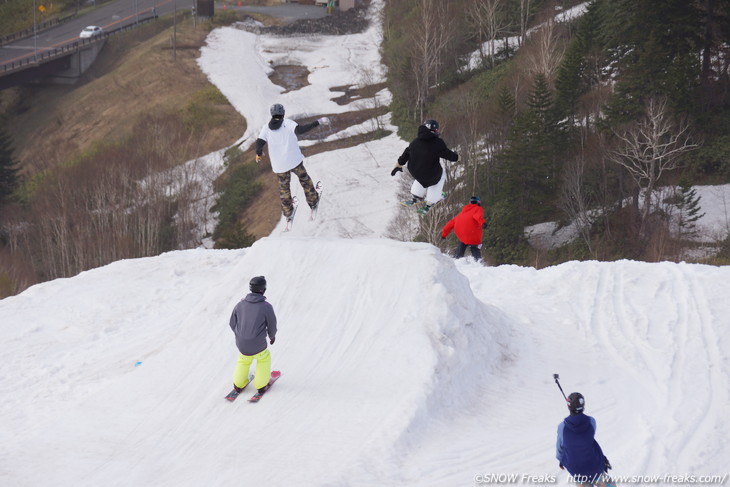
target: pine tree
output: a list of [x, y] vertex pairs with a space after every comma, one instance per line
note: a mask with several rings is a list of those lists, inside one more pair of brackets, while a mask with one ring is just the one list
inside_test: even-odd
[[0, 204], [6, 202], [17, 188], [19, 183], [18, 170], [16, 163], [13, 157], [13, 151], [10, 138], [5, 131], [0, 130]]
[[538, 222], [549, 216], [554, 209], [553, 204], [558, 185], [560, 153], [562, 142], [561, 129], [555, 121], [555, 114], [551, 92], [544, 75], [537, 75], [532, 91], [528, 95], [528, 109], [517, 115], [508, 135], [507, 147], [496, 159], [496, 171], [498, 175], [499, 185], [496, 200], [508, 203], [514, 207], [514, 215], [517, 220], [516, 224], [523, 226]]
[[675, 111], [686, 112], [693, 106], [700, 80], [701, 68], [697, 53], [701, 51], [703, 26], [700, 12], [694, 3], [686, 0], [613, 0], [609, 3], [604, 0], [603, 9], [602, 37], [606, 48], [614, 53], [614, 61], [620, 74], [613, 97], [608, 110], [609, 117], [617, 123], [634, 119], [641, 113], [641, 106], [648, 97], [664, 97], [672, 101]]
[[692, 186], [684, 175], [679, 182], [679, 199], [676, 205], [679, 209], [678, 228], [678, 238], [690, 238], [697, 235], [696, 222], [703, 217], [706, 213], [700, 213], [701, 209], [700, 202], [701, 197], [697, 196], [697, 191]]
[[584, 67], [584, 59], [580, 49], [579, 42], [575, 38], [571, 43], [560, 66], [555, 84], [557, 93], [556, 105], [560, 114], [565, 117], [570, 117], [573, 121], [577, 111], [578, 99], [585, 91], [585, 86], [582, 79], [582, 74]]

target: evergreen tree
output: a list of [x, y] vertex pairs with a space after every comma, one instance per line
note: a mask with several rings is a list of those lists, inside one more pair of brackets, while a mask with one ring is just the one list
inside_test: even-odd
[[505, 119], [511, 120], [515, 116], [516, 103], [515, 99], [511, 92], [510, 92], [505, 85], [500, 90], [498, 94], [498, 110], [500, 115]]
[[641, 112], [641, 107], [647, 97], [665, 97], [673, 102], [673, 107], [676, 111], [687, 112], [696, 98], [701, 71], [700, 63], [697, 54], [701, 50], [703, 29], [700, 13], [693, 2], [685, 0], [613, 0], [609, 2], [602, 0], [602, 36], [606, 48], [612, 52], [619, 74], [614, 95], [608, 110], [610, 118], [617, 122], [635, 119]]
[[533, 88], [528, 97], [528, 109], [517, 115], [509, 132], [506, 149], [496, 157], [496, 169], [499, 185], [495, 200], [511, 204], [515, 210], [513, 215], [517, 220], [515, 224], [525, 226], [549, 217], [554, 210], [553, 203], [558, 185], [559, 164], [562, 139], [560, 127], [556, 122], [551, 92], [544, 75], [537, 75]]
[[679, 228], [679, 238], [687, 238], [697, 236], [696, 222], [706, 214], [701, 212], [700, 199], [697, 195], [697, 191], [691, 185], [687, 177], [683, 176], [679, 182], [679, 196], [677, 206], [679, 210], [678, 226]]
[[603, 76], [601, 71], [606, 64], [603, 52], [603, 45], [599, 35], [601, 24], [601, 2], [595, 0], [588, 7], [586, 12], [579, 22], [576, 34], [568, 46], [565, 56], [560, 66], [555, 84], [557, 94], [556, 107], [561, 118], [575, 116], [577, 109], [578, 98], [601, 81]]
[[557, 93], [556, 104], [557, 110], [562, 116], [571, 118], [572, 124], [577, 111], [577, 107], [579, 98], [585, 91], [585, 86], [583, 82], [584, 58], [580, 51], [579, 42], [575, 38], [569, 46], [559, 69], [555, 83]]
[[18, 170], [16, 163], [13, 157], [13, 151], [10, 138], [5, 131], [0, 130], [0, 204], [6, 202], [17, 188], [19, 183]]
[[552, 94], [550, 90], [546, 76], [540, 73], [536, 76], [532, 91], [528, 95], [528, 106], [539, 122], [541, 131], [549, 131], [554, 122], [553, 101]]

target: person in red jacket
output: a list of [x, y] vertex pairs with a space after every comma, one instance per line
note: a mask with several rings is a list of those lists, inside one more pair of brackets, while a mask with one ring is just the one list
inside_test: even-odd
[[444, 227], [442, 231], [442, 238], [444, 239], [454, 230], [458, 243], [455, 255], [457, 259], [463, 257], [468, 246], [473, 257], [477, 260], [481, 260], [482, 232], [486, 225], [480, 198], [477, 196], [472, 196], [469, 203], [462, 210], [459, 214], [448, 222]]

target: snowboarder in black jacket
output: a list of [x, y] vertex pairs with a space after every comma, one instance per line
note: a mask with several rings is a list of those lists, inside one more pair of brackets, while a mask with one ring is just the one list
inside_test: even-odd
[[431, 206], [442, 199], [442, 193], [445, 180], [445, 172], [440, 162], [440, 158], [454, 162], [458, 161], [458, 154], [450, 150], [440, 137], [439, 124], [436, 120], [428, 119], [419, 127], [417, 136], [403, 152], [391, 174], [393, 176], [407, 165], [409, 171], [415, 180], [411, 188], [413, 199], [410, 205], [425, 199], [426, 204], [420, 211], [425, 214]]

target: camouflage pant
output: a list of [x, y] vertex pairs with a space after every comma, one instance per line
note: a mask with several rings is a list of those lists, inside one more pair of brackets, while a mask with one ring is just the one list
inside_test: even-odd
[[294, 208], [292, 199], [290, 183], [291, 179], [291, 173], [294, 173], [299, 179], [301, 185], [304, 190], [307, 203], [311, 208], [315, 208], [318, 202], [319, 197], [315, 189], [314, 185], [305, 168], [303, 162], [291, 170], [284, 173], [276, 173], [279, 181], [279, 185], [282, 208], [282, 212], [285, 218], [289, 217], [293, 214]]

